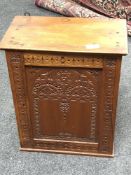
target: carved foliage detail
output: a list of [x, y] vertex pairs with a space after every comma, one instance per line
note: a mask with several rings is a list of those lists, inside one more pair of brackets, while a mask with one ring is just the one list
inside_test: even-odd
[[[36, 68], [30, 68], [30, 76], [35, 75], [35, 77], [32, 94], [33, 98], [33, 102], [35, 122], [34, 129], [35, 133], [35, 137], [38, 138], [42, 137], [40, 129], [39, 116], [40, 116], [39, 111], [39, 100], [42, 98], [51, 99], [58, 99], [60, 103], [59, 104], [59, 108], [61, 112], [62, 112], [64, 117], [63, 120], [66, 122], [68, 116], [67, 113], [69, 112], [70, 108], [70, 101], [73, 100], [84, 101], [88, 101], [91, 105], [91, 120], [90, 118], [91, 124], [90, 139], [95, 141], [96, 137], [96, 117], [97, 109], [98, 91], [97, 93], [98, 80], [99, 70], [81, 70], [79, 71], [75, 69], [53, 69], [55, 70], [47, 69], [46, 68], [46, 72]], [[65, 138], [66, 136], [66, 132], [65, 134], [63, 133]], [[61, 134], [59, 139], [62, 138]], [[67, 137], [69, 138], [69, 133]]]
[[70, 108], [70, 104], [69, 103], [66, 99], [62, 99], [59, 105], [59, 107], [60, 111], [64, 114], [64, 118], [63, 118], [66, 123], [67, 117], [67, 115]]

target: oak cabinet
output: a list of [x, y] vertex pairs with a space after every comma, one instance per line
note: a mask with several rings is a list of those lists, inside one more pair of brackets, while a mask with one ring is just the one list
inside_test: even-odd
[[81, 154], [85, 155], [106, 156], [113, 157], [113, 149], [115, 121], [119, 82], [121, 61], [123, 55], [127, 54], [127, 41], [126, 24], [125, 20], [100, 20], [94, 19], [94, 20], [74, 18], [42, 17], [29, 17], [15, 17], [12, 23], [4, 37], [1, 43], [1, 48], [5, 50], [14, 102], [20, 139], [21, 150], [30, 151], [38, 151], [58, 153]]

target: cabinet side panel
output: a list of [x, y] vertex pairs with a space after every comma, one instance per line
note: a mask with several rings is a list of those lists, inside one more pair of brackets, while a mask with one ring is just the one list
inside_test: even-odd
[[15, 109], [17, 122], [19, 134], [21, 147], [32, 147], [31, 142], [32, 144], [31, 137], [31, 130], [30, 123], [28, 115], [28, 106], [26, 90], [25, 79], [25, 73], [23, 61], [23, 54], [22, 52], [6, 51], [6, 58], [8, 67], [9, 75], [11, 85], [12, 95], [13, 93], [13, 98]]

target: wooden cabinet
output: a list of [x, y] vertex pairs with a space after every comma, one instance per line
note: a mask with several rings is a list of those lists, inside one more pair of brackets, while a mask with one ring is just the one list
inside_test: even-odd
[[32, 151], [39, 151], [59, 153], [78, 154], [113, 157], [113, 147], [115, 123], [116, 110], [120, 72], [121, 61], [122, 55], [127, 54], [127, 41], [126, 24], [125, 20], [94, 20], [75, 18], [41, 17], [15, 17], [12, 23], [4, 37], [1, 43], [1, 48], [6, 51], [6, 55], [15, 107], [21, 146], [21, 150]]

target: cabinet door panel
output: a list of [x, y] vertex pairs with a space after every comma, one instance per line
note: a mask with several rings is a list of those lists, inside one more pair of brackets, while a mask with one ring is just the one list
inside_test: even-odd
[[98, 116], [99, 111], [98, 107], [99, 101], [98, 97], [100, 87], [101, 75], [102, 69], [93, 69], [71, 68], [51, 68], [32, 66], [26, 66], [26, 75], [28, 91], [30, 113], [31, 119], [33, 126], [33, 135], [34, 139], [51, 139], [65, 141], [78, 141], [96, 143], [98, 142], [98, 137], [97, 133], [98, 124], [96, 119], [99, 115]]

